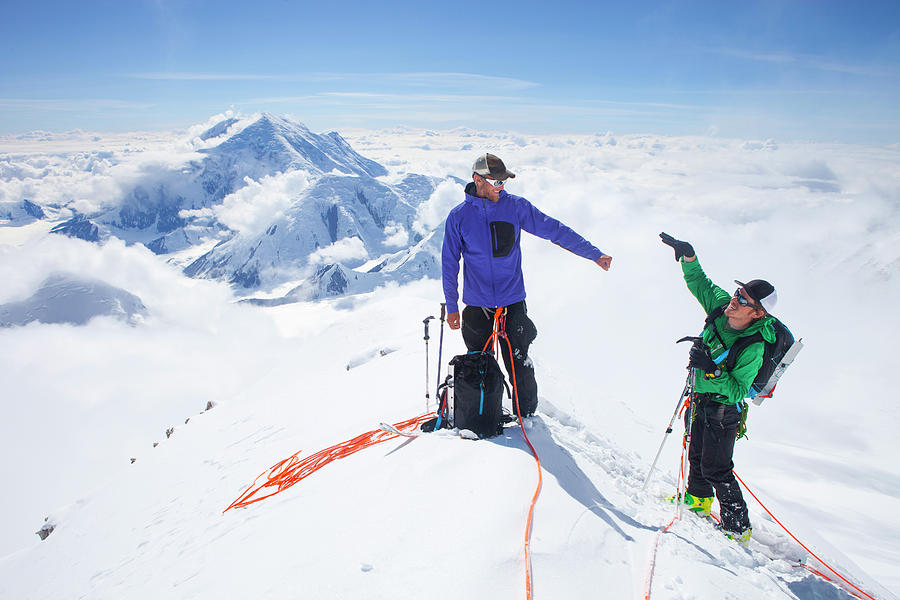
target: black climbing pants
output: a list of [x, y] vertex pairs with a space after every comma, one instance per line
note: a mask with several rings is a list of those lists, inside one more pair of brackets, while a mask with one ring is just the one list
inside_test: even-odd
[[733, 453], [740, 416], [738, 407], [714, 401], [695, 398], [692, 402], [693, 421], [690, 425], [689, 472], [687, 492], [696, 497], [711, 497], [714, 490], [720, 504], [721, 522], [725, 530], [742, 533], [750, 526], [747, 506], [733, 472]]
[[[519, 402], [519, 409], [523, 417], [532, 415], [536, 409], [538, 400], [537, 387], [533, 365], [528, 356], [528, 348], [537, 335], [536, 327], [527, 315], [525, 300], [507, 307], [505, 330], [511, 344]], [[493, 323], [494, 309], [471, 306], [467, 306], [462, 312], [462, 336], [469, 351], [481, 351], [493, 333]], [[507, 373], [512, 374], [509, 347], [502, 337], [499, 344]], [[515, 399], [511, 411], [516, 412]]]

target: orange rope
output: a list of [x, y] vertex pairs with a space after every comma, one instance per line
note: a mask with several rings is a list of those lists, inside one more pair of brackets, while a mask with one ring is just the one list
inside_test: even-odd
[[[762, 502], [739, 476], [736, 472], [732, 471], [739, 482], [775, 522], [796, 542], [822, 565], [833, 573], [844, 582], [862, 595], [858, 595], [851, 590], [845, 590], [855, 597], [864, 600], [863, 596], [870, 600], [876, 599], [849, 581], [814, 553], [786, 528]], [[666, 526], [658, 531], [651, 554], [648, 576], [645, 582], [645, 591], [644, 600], [649, 600], [650, 596], [653, 574], [654, 574], [656, 553], [661, 535], [667, 532], [677, 519], [677, 515]], [[802, 568], [830, 582], [837, 584], [835, 581], [816, 569], [802, 562], [793, 566]], [[682, 458], [679, 462], [679, 471], [678, 490], [684, 476], [683, 461], [684, 444], [683, 443]], [[714, 520], [719, 521], [715, 515], [710, 515]]]
[[[652, 587], [652, 581], [655, 569], [655, 563], [659, 543], [662, 535], [666, 533], [678, 519], [678, 509], [676, 506], [676, 514], [668, 524], [658, 530], [652, 547], [648, 572], [645, 582], [645, 588], [644, 600], [649, 600]], [[686, 440], [683, 436], [682, 441], [682, 451], [679, 466], [678, 479], [676, 483], [676, 494], [680, 493], [682, 481], [685, 479], [684, 466], [684, 456], [686, 448]], [[682, 412], [687, 405], [687, 401], [682, 408]], [[676, 503], [681, 501], [676, 498]]]
[[[804, 569], [830, 582], [834, 583], [834, 581], [826, 575], [812, 567], [804, 563], [801, 562], [792, 566], [799, 567]], [[856, 597], [860, 597], [854, 595]]]
[[[825, 562], [817, 555], [805, 545], [784, 526], [759, 499], [740, 477], [737, 473], [733, 471], [735, 476], [748, 492], [760, 505], [771, 518], [795, 541], [821, 564], [837, 576], [837, 577], [870, 600], [875, 600], [875, 598], [856, 586]], [[811, 572], [822, 575], [811, 568], [807, 567]], [[859, 599], [860, 597], [851, 591], [850, 593]], [[824, 578], [831, 581], [828, 577]]]
[[[222, 513], [234, 508], [241, 508], [262, 500], [287, 489], [331, 462], [348, 456], [373, 445], [399, 437], [398, 434], [377, 429], [362, 434], [351, 439], [324, 449], [303, 459], [299, 459], [300, 451], [276, 464], [258, 476], [250, 486], [233, 502]], [[413, 431], [423, 422], [435, 416], [432, 412], [393, 424], [399, 431]], [[265, 480], [258, 486], [257, 482], [264, 476]], [[265, 491], [269, 492], [261, 495]]]
[[[501, 337], [506, 340], [509, 351], [511, 373], [510, 373], [513, 384], [515, 407], [523, 436], [535, 459], [538, 473], [538, 481], [529, 508], [524, 539], [524, 554], [526, 566], [526, 599], [531, 600], [533, 592], [532, 571], [530, 549], [530, 543], [532, 530], [534, 509], [542, 487], [542, 469], [539, 457], [534, 447], [530, 441], [525, 430], [519, 405], [514, 359], [510, 341], [505, 331], [505, 308], [496, 308], [494, 319], [494, 325], [493, 332], [484, 347], [485, 352], [493, 340], [495, 355], [499, 356], [499, 341]], [[501, 328], [501, 319], [504, 324]]]
[[[377, 429], [320, 451], [301, 460], [297, 457], [301, 451], [281, 461], [257, 477], [254, 481], [223, 513], [233, 508], [242, 508], [276, 494], [292, 486], [334, 460], [343, 458], [370, 446], [398, 437], [396, 434]], [[539, 457], [525, 430], [520, 411], [511, 343], [504, 330], [498, 326], [504, 308], [497, 308], [494, 318], [494, 331], [485, 346], [485, 351], [493, 340], [495, 353], [499, 355], [499, 338], [503, 337], [506, 341], [509, 350], [516, 411], [523, 436], [535, 459], [538, 473], [538, 482], [530, 504], [525, 532], [524, 547], [526, 567], [526, 598], [531, 600], [533, 587], [530, 548], [534, 509], [542, 487], [542, 469]], [[393, 425], [400, 431], [410, 431], [416, 429], [421, 423], [433, 417], [432, 412]], [[274, 490], [261, 496], [257, 494], [270, 489]], [[267, 477], [263, 483], [256, 485], [261, 477]]]
[[665, 527], [657, 531], [656, 537], [652, 548], [649, 568], [645, 583], [645, 589], [644, 600], [649, 600], [651, 591], [652, 581], [655, 569], [655, 561], [659, 543], [662, 535], [668, 531], [678, 518], [676, 514], [672, 519]]

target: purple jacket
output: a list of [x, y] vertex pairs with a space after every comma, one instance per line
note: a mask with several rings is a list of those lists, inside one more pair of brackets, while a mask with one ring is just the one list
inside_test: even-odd
[[451, 210], [446, 221], [442, 252], [442, 277], [447, 313], [459, 312], [458, 278], [460, 257], [464, 258], [463, 279], [463, 301], [466, 305], [489, 307], [509, 306], [526, 298], [521, 265], [520, 231], [523, 230], [552, 242], [580, 256], [594, 261], [603, 255], [601, 251], [570, 228], [539, 211], [525, 198], [509, 194], [502, 189], [497, 203], [471, 195], [472, 187], [467, 187], [465, 201]]

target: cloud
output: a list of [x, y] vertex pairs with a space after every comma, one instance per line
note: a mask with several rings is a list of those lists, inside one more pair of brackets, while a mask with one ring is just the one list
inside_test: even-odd
[[446, 217], [450, 210], [463, 199], [463, 187], [453, 180], [447, 179], [440, 183], [429, 198], [418, 207], [415, 220], [412, 226], [413, 230], [423, 235], [427, 234], [441, 223]]
[[[59, 156], [14, 156], [0, 163], [0, 200], [20, 203], [26, 199], [45, 207], [70, 207], [86, 214], [90, 214], [114, 205], [123, 196], [122, 175], [124, 167], [120, 165], [120, 159], [111, 153], [78, 153]], [[51, 208], [52, 213], [57, 212]]]
[[325, 263], [337, 263], [351, 261], [355, 259], [364, 259], [368, 257], [368, 253], [362, 240], [357, 237], [350, 237], [341, 239], [326, 247], [321, 248], [312, 253], [309, 257], [309, 264], [313, 265]]
[[362, 73], [340, 72], [307, 73], [289, 74], [223, 73], [183, 72], [146, 72], [125, 74], [124, 77], [138, 79], [184, 81], [283, 81], [313, 83], [350, 81], [360, 83], [365, 82], [382, 84], [386, 81], [401, 85], [431, 88], [435, 86], [458, 87], [484, 87], [493, 89], [519, 90], [537, 87], [537, 83], [515, 78], [456, 72]]
[[739, 58], [761, 62], [767, 62], [833, 72], [843, 73], [867, 77], [897, 77], [900, 72], [895, 66], [889, 66], [873, 64], [857, 64], [837, 61], [813, 55], [778, 51], [753, 51], [730, 48], [721, 48], [720, 53]]
[[478, 74], [453, 72], [420, 72], [418, 73], [384, 73], [377, 76], [380, 78], [395, 81], [409, 85], [432, 87], [436, 85], [458, 87], [485, 87], [493, 89], [521, 90], [536, 87], [540, 84], [530, 81], [513, 78], [482, 75]]
[[145, 110], [153, 108], [155, 104], [124, 101], [116, 99], [58, 99], [36, 98], [29, 99], [19, 98], [0, 98], [0, 110], [21, 110], [51, 112], [74, 112], [78, 113], [89, 112], [97, 112], [123, 110]]
[[245, 186], [224, 198], [221, 205], [213, 207], [214, 213], [223, 224], [233, 230], [249, 236], [259, 234], [274, 221], [281, 217], [297, 198], [310, 184], [310, 175], [306, 171], [299, 170], [265, 177], [258, 181], [245, 177]]
[[241, 73], [209, 73], [187, 72], [147, 72], [143, 73], [136, 73], [126, 74], [125, 77], [136, 79], [159, 80], [186, 81], [232, 81], [277, 80], [284, 79], [285, 76]]
[[390, 247], [404, 247], [408, 245], [409, 241], [409, 235], [405, 227], [401, 224], [394, 223], [390, 223], [384, 227], [385, 236], [384, 245]]

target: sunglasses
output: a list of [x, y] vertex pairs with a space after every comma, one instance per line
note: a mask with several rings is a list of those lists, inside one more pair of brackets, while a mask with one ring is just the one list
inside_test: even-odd
[[761, 307], [753, 303], [746, 298], [741, 293], [741, 287], [735, 290], [733, 297], [738, 301], [741, 306], [754, 308], [757, 309]]
[[496, 188], [502, 187], [503, 186], [505, 182], [502, 180], [498, 180], [486, 178], [483, 178], [485, 182], [486, 182], [490, 185]]

